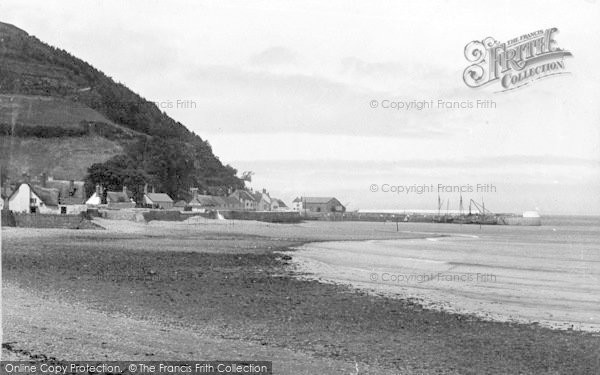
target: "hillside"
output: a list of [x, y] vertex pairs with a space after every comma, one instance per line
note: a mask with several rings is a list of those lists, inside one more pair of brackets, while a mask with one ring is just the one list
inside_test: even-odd
[[0, 95], [0, 123], [9, 124], [14, 121], [17, 124], [24, 126], [57, 126], [73, 128], [78, 128], [81, 121], [86, 120], [109, 123], [112, 122], [103, 115], [80, 103], [70, 101], [51, 97], [41, 97], [18, 95]]
[[3, 164], [3, 172], [9, 167], [11, 182], [18, 182], [21, 177], [18, 173], [22, 170], [32, 176], [38, 176], [44, 172], [59, 179], [85, 180], [89, 166], [95, 163], [102, 163], [124, 152], [124, 148], [117, 142], [98, 136], [91, 136], [60, 138], [14, 137], [0, 136], [0, 159]]
[[[0, 23], [0, 146], [0, 162], [8, 174], [9, 179], [14, 182], [23, 172], [33, 174], [44, 168], [48, 173], [63, 171], [73, 178], [87, 178], [90, 186], [100, 181], [109, 188], [117, 188], [120, 184], [133, 183], [132, 189], [137, 190], [139, 184], [148, 183], [176, 198], [185, 198], [190, 186], [204, 188], [213, 187], [232, 188], [243, 186], [232, 167], [223, 165], [213, 153], [209, 143], [160, 111], [156, 106], [85, 62], [60, 49], [50, 46], [12, 25]], [[93, 173], [88, 175], [88, 168], [94, 166], [93, 171], [107, 170], [104, 174]], [[129, 174], [138, 176], [132, 181], [124, 181]], [[112, 180], [102, 182], [109, 174]]]
[[57, 178], [82, 180], [86, 177], [88, 167], [95, 163], [101, 163], [124, 152], [123, 144], [126, 139], [132, 140], [139, 134], [131, 130], [113, 123], [101, 114], [82, 104], [59, 98], [17, 95], [0, 95], [0, 156], [4, 169], [9, 171], [13, 180], [25, 172], [31, 175], [38, 175], [44, 172]]

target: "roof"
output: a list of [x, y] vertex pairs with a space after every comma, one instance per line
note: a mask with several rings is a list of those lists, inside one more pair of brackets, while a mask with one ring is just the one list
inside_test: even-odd
[[146, 196], [148, 199], [154, 202], [163, 202], [172, 203], [173, 201], [167, 194], [163, 193], [147, 193]]
[[72, 205], [77, 204], [82, 204], [86, 199], [85, 195], [84, 182], [82, 181], [73, 181], [72, 183], [68, 180], [48, 180], [46, 183], [46, 188], [53, 188], [59, 190], [59, 200], [60, 204]]
[[233, 197], [214, 196], [206, 195], [199, 195], [188, 203], [193, 206], [214, 207], [220, 207], [230, 205], [239, 205], [239, 201]]
[[303, 197], [302, 200], [304, 203], [317, 204], [324, 204], [329, 202], [334, 199], [338, 200], [337, 199], [333, 197]]
[[263, 193], [259, 191], [253, 193], [254, 199], [255, 201], [260, 202], [261, 200], [265, 200], [267, 203], [271, 203], [271, 199], [268, 195]]
[[219, 202], [214, 198], [216, 198], [215, 196], [205, 195], [198, 195], [195, 197], [191, 199], [193, 200], [190, 200], [189, 204], [193, 206], [200, 206], [209, 207], [218, 206]]
[[186, 207], [188, 205], [187, 202], [183, 200], [180, 200], [175, 203], [174, 204], [175, 207]]
[[279, 207], [287, 207], [287, 205], [280, 199], [276, 198], [272, 198], [272, 202], [275, 203], [277, 203]]
[[219, 197], [223, 202], [224, 203], [228, 205], [238, 205], [240, 204], [239, 200], [233, 197], [228, 197], [222, 196], [224, 197]]
[[255, 198], [248, 192], [244, 190], [236, 190], [235, 192], [230, 195], [231, 196], [235, 196], [239, 198], [240, 199], [255, 201]]
[[33, 187], [28, 183], [22, 183], [17, 185], [16, 189], [12, 192], [8, 198], [9, 200], [20, 190], [19, 188], [23, 185], [27, 185], [31, 190], [34, 193], [38, 196], [45, 205], [50, 206], [58, 206], [59, 202], [59, 191], [56, 189], [43, 188], [38, 186]]
[[59, 206], [59, 190], [52, 188], [45, 188], [38, 186], [32, 187], [32, 190], [42, 201], [45, 205], [50, 206]]
[[128, 194], [121, 191], [119, 192], [118, 192], [111, 191], [107, 192], [107, 201], [109, 201], [109, 200], [114, 203], [121, 202], [129, 202], [130, 200]]

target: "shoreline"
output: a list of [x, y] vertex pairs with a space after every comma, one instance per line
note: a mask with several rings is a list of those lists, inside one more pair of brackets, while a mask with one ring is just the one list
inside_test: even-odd
[[423, 295], [416, 294], [412, 295], [391, 291], [378, 290], [366, 283], [360, 284], [341, 280], [331, 279], [327, 279], [313, 273], [304, 265], [298, 265], [301, 267], [306, 267], [297, 278], [301, 280], [314, 281], [322, 283], [351, 288], [353, 290], [367, 293], [375, 297], [395, 299], [403, 301], [408, 301], [421, 306], [425, 309], [455, 315], [459, 315], [467, 319], [477, 320], [489, 322], [505, 323], [538, 326], [558, 331], [570, 331], [600, 335], [600, 325], [596, 324], [586, 324], [578, 322], [573, 322], [553, 321], [541, 319], [530, 319], [487, 312], [482, 312], [466, 310], [462, 310], [448, 302], [438, 301]]
[[[517, 295], [502, 298], [509, 299], [512, 310], [498, 311], [501, 305], [491, 305], [489, 301], [494, 299], [493, 288], [488, 292], [483, 291], [478, 294], [460, 288], [462, 282], [446, 282], [452, 286], [445, 288], [428, 287], [437, 283], [430, 275], [451, 277], [453, 272], [464, 277], [453, 268], [457, 267], [440, 268], [439, 262], [446, 265], [447, 261], [430, 260], [427, 256], [423, 259], [405, 258], [401, 255], [407, 246], [396, 246], [393, 256], [413, 262], [429, 262], [434, 263], [419, 271], [419, 276], [427, 276], [431, 278], [421, 281], [403, 279], [403, 282], [384, 281], [376, 275], [384, 274], [403, 277], [409, 275], [401, 274], [392, 266], [385, 264], [385, 269], [380, 263], [369, 266], [365, 264], [359, 265], [355, 263], [349, 266], [340, 258], [349, 257], [356, 261], [363, 259], [356, 255], [356, 241], [323, 241], [306, 243], [295, 247], [296, 255], [293, 260], [294, 265], [301, 274], [300, 278], [349, 287], [349, 288], [366, 292], [372, 295], [395, 299], [415, 301], [427, 309], [476, 318], [484, 321], [503, 322], [538, 325], [555, 330], [570, 330], [593, 333], [600, 333], [600, 322], [587, 322], [573, 319], [569, 320], [554, 311], [550, 312], [541, 307], [535, 308], [543, 311], [536, 315], [527, 304], [521, 306], [517, 301], [521, 298]], [[445, 234], [430, 232], [419, 232], [428, 236], [415, 241], [433, 241], [439, 244], [447, 240], [466, 239], [479, 239], [479, 236], [464, 234]], [[383, 244], [387, 246], [402, 245], [404, 241], [415, 240], [410, 238], [399, 240], [363, 240], [361, 252], [365, 251], [375, 258], [383, 255], [368, 250], [372, 245]], [[452, 248], [443, 249], [439, 251], [452, 252]], [[496, 276], [488, 272], [484, 275], [492, 275], [496, 283]], [[330, 256], [322, 255], [332, 252], [337, 254]], [[526, 289], [530, 286], [523, 284], [520, 288]], [[547, 314], [556, 319], [543, 318]], [[588, 315], [595, 315], [593, 311], [588, 311]], [[343, 248], [351, 248], [345, 252]], [[384, 254], [386, 258], [391, 254]], [[370, 279], [367, 274], [374, 277]], [[594, 292], [585, 291], [589, 294]]]
[[[320, 372], [326, 374], [348, 373], [357, 362], [364, 374], [407, 373], [534, 373], [551, 370], [557, 372], [590, 373], [599, 360], [600, 338], [587, 333], [568, 331], [556, 331], [533, 325], [491, 322], [425, 309], [413, 301], [378, 297], [343, 286], [305, 280], [297, 280], [285, 255], [294, 255], [293, 247], [313, 240], [315, 236], [312, 226], [264, 226], [259, 224], [235, 229], [194, 228], [180, 232], [181, 226], [156, 224], [134, 233], [99, 231], [68, 232], [70, 240], [66, 245], [61, 231], [37, 231], [31, 236], [7, 235], [3, 278], [22, 289], [36, 291], [36, 302], [47, 307], [55, 297], [68, 306], [110, 316], [122, 316], [149, 324], [148, 337], [154, 337], [152, 330], [183, 328], [202, 337], [222, 340], [222, 347], [235, 354], [235, 342], [252, 343], [270, 350], [288, 349], [305, 358], [327, 359], [334, 366]], [[35, 309], [21, 308], [23, 325], [12, 329], [5, 325], [5, 341], [18, 342], [12, 347], [59, 358], [69, 358], [76, 348], [66, 341], [60, 346], [46, 344], [55, 341]], [[118, 330], [108, 327], [107, 340], [95, 342], [84, 335], [62, 332], [62, 336], [81, 339], [90, 353], [119, 352]], [[375, 232], [381, 227], [338, 224], [321, 228], [327, 240], [346, 232], [358, 237], [407, 235]], [[96, 280], [90, 266], [109, 272], [155, 271], [162, 277], [159, 281]], [[85, 321], [65, 314], [62, 327], [77, 330], [86, 330]], [[286, 360], [274, 355], [274, 366]], [[264, 232], [262, 237], [242, 232]], [[32, 321], [40, 323], [33, 326], [24, 323]], [[185, 275], [179, 279], [171, 275]]]

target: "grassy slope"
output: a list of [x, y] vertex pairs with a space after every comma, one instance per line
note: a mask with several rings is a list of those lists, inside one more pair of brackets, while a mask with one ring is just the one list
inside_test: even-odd
[[14, 138], [0, 135], [0, 159], [9, 166], [13, 176], [25, 172], [35, 175], [45, 172], [54, 177], [82, 180], [85, 176], [88, 168], [91, 164], [105, 161], [114, 156], [122, 153], [123, 147], [116, 142], [97, 136], [43, 139], [39, 138]]
[[[85, 176], [88, 168], [91, 164], [105, 161], [113, 156], [123, 153], [124, 140], [110, 140], [100, 136], [94, 135], [79, 137], [45, 138], [0, 136], [0, 159], [7, 168], [12, 177], [17, 178], [24, 172], [35, 175], [45, 172], [58, 177], [70, 178], [82, 180]], [[80, 103], [58, 98], [20, 95], [0, 95], [0, 124], [14, 124], [15, 128], [39, 126], [45, 127], [78, 128], [81, 121], [102, 123], [119, 131], [134, 136], [141, 136], [136, 132], [114, 123], [98, 112]]]
[[19, 95], [0, 95], [0, 123], [12, 124], [13, 120], [19, 126], [56, 126], [66, 128], [75, 127], [79, 127], [80, 121], [92, 121], [112, 124], [109, 120], [99, 113], [82, 104], [57, 98]]
[[109, 127], [114, 127], [117, 131], [125, 133], [132, 136], [143, 136], [143, 134], [127, 128], [113, 122], [100, 113], [81, 103], [54, 97], [40, 96], [0, 94], [0, 123], [13, 124], [17, 126], [37, 126], [71, 128], [78, 128], [81, 121], [102, 123]]

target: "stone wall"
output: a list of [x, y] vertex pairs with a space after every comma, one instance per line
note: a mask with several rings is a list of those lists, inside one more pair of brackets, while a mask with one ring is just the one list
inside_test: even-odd
[[61, 215], [39, 214], [11, 213], [16, 227], [47, 228], [83, 229], [97, 229], [98, 227], [85, 218], [83, 215]]
[[1, 225], [4, 227], [12, 227], [16, 226], [15, 220], [13, 215], [11, 211], [7, 210], [2, 210], [0, 211], [1, 219]]
[[298, 212], [286, 211], [218, 211], [225, 219], [242, 220], [251, 220], [276, 223], [297, 223], [302, 221], [303, 219]]
[[144, 212], [143, 215], [144, 218], [147, 222], [155, 220], [160, 221], [183, 221], [193, 216], [200, 216], [200, 213], [181, 213], [180, 211], [170, 210], [151, 210], [153, 211]]
[[125, 210], [121, 210], [101, 209], [98, 214], [103, 218], [113, 220], [120, 220], [137, 221], [141, 222], [145, 220], [143, 216], [144, 211], [140, 210], [131, 209]]

